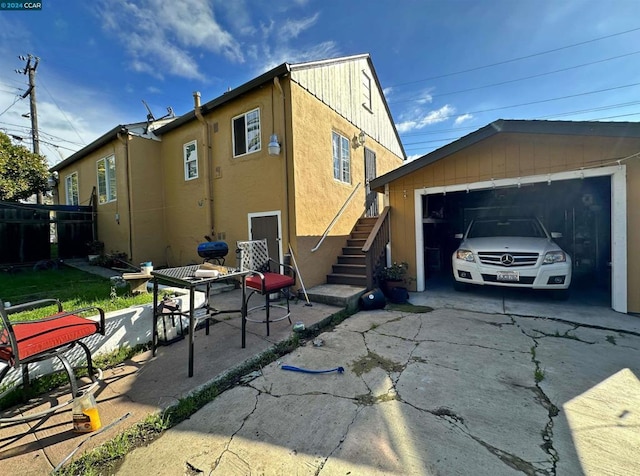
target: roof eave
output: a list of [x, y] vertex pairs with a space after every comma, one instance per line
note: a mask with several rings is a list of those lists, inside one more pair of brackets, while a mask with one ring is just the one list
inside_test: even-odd
[[499, 119], [463, 137], [390, 172], [386, 174], [371, 180], [370, 185], [371, 189], [381, 189], [387, 184], [450, 155], [499, 133], [512, 133], [537, 134], [611, 136], [616, 137], [640, 137], [640, 123], [617, 122], [579, 121], [552, 121], [530, 120], [507, 120]]
[[101, 136], [90, 144], [84, 147], [78, 151], [49, 169], [50, 172], [58, 171], [68, 166], [107, 144], [111, 143], [115, 138], [116, 140], [118, 134], [127, 131], [127, 125], [120, 124]]
[[[290, 66], [287, 62], [280, 65], [228, 92], [206, 103], [201, 106], [201, 112], [204, 114], [264, 84], [273, 80], [273, 78], [282, 76], [288, 74], [290, 70]], [[195, 109], [175, 120], [155, 130], [154, 133], [158, 136], [162, 135], [187, 123], [196, 119]]]

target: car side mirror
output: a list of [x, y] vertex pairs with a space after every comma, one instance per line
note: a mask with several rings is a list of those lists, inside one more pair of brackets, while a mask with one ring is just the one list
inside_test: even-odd
[[564, 235], [560, 232], [551, 232], [551, 237], [555, 239], [564, 237], [562, 236]]
[[454, 236], [454, 238], [458, 239], [462, 239], [463, 237], [463, 233], [456, 233]]

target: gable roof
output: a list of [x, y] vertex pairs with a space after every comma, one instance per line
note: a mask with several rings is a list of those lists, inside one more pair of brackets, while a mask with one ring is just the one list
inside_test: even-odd
[[461, 138], [408, 163], [386, 174], [371, 180], [370, 185], [372, 189], [380, 188], [389, 183], [455, 153], [500, 133], [513, 133], [536, 134], [593, 136], [618, 137], [629, 137], [640, 138], [640, 123], [634, 122], [564, 121], [524, 120], [507, 120], [499, 119]]
[[[321, 60], [292, 64], [286, 62], [239, 86], [202, 105], [200, 112], [204, 115], [213, 110], [266, 83], [272, 82], [275, 77], [284, 77], [292, 72], [351, 61], [366, 59], [373, 75], [388, 117], [391, 123], [395, 137], [405, 158], [406, 154], [398, 133], [385, 97], [381, 90], [381, 86], [369, 54], [362, 54]], [[134, 124], [118, 125], [87, 146], [83, 148], [50, 169], [51, 172], [60, 170], [114, 140], [118, 134], [137, 126], [146, 125], [146, 121]], [[196, 119], [195, 108], [178, 118], [171, 118], [170, 122], [155, 129], [152, 133], [158, 137]]]
[[[206, 103], [201, 106], [201, 113], [205, 115], [215, 109], [264, 84], [272, 82], [275, 77], [283, 77], [295, 72], [313, 68], [318, 68], [351, 61], [366, 59], [369, 67], [374, 77], [375, 84], [378, 89], [384, 105], [385, 111], [391, 122], [395, 136], [404, 157], [406, 158], [406, 154], [398, 133], [385, 97], [382, 91], [378, 76], [368, 53], [300, 63], [284, 63], [243, 84], [236, 88], [226, 92], [218, 97]], [[175, 129], [187, 123], [197, 119], [195, 113], [194, 109], [168, 124], [155, 130], [155, 134], [159, 136]]]

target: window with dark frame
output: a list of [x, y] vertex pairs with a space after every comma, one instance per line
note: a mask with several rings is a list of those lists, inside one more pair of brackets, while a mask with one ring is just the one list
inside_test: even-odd
[[362, 106], [370, 112], [372, 112], [372, 106], [371, 83], [371, 79], [364, 69], [362, 72], [363, 94], [364, 100]]
[[232, 121], [233, 129], [233, 151], [234, 158], [261, 150], [260, 117], [259, 107], [240, 116], [235, 117]]

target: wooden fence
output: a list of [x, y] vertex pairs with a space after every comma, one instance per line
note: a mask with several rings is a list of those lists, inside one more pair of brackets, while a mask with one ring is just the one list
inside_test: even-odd
[[[15, 265], [32, 264], [42, 260], [49, 260], [53, 258], [66, 259], [87, 256], [87, 251], [86, 243], [95, 239], [97, 235], [94, 206], [43, 205], [0, 201], [0, 265]], [[57, 242], [57, 257], [54, 249]]]

